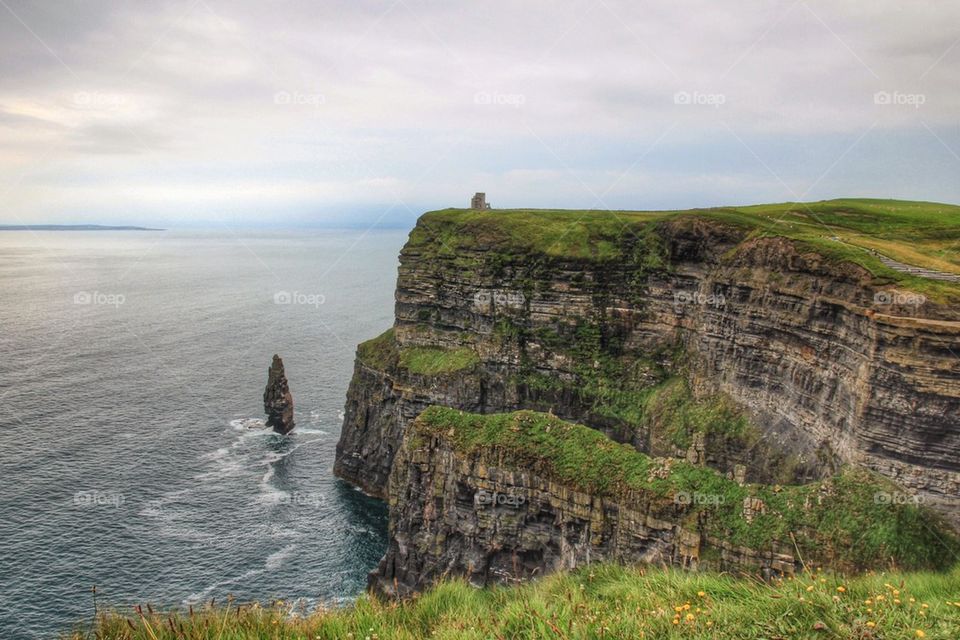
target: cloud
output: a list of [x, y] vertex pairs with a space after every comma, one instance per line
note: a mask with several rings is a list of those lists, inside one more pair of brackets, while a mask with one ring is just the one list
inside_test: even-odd
[[[358, 221], [376, 219], [382, 212], [461, 204], [474, 190], [487, 190], [492, 201], [528, 206], [587, 206], [619, 176], [607, 197], [619, 207], [688, 206], [788, 198], [814, 184], [812, 195], [872, 195], [960, 201], [960, 184], [955, 180], [960, 142], [955, 116], [960, 105], [960, 6], [945, 3], [764, 1], [724, 5], [706, 1], [634, 3], [608, 0], [459, 3], [407, 0], [398, 2], [195, 0], [176, 2], [70, 2], [45, 5], [20, 0], [0, 24], [0, 164], [7, 188], [5, 220], [99, 219], [116, 213], [117, 201], [130, 221], [177, 223], [186, 209], [194, 219], [218, 210], [247, 220], [340, 221], [353, 210]], [[903, 181], [904, 171], [923, 179]]]

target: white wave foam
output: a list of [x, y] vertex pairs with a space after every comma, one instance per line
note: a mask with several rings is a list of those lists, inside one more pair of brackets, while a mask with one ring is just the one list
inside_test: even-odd
[[218, 588], [243, 581], [260, 574], [264, 572], [264, 569], [252, 569], [238, 576], [214, 583], [199, 592], [189, 595], [183, 602], [184, 606], [192, 605], [205, 602], [210, 595]]
[[229, 448], [223, 447], [224, 448], [219, 448], [214, 451], [206, 453], [201, 455], [198, 459], [205, 460], [217, 460], [223, 458], [229, 454]]
[[297, 428], [290, 435], [309, 435], [313, 434], [322, 435], [328, 435], [329, 432], [321, 429]]
[[268, 571], [273, 571], [281, 567], [286, 559], [291, 555], [298, 545], [294, 544], [290, 544], [268, 556], [265, 563], [265, 569]]
[[240, 418], [229, 421], [230, 426], [236, 430], [266, 429], [266, 424], [264, 420], [259, 418]]
[[154, 518], [165, 518], [169, 519], [171, 515], [165, 507], [178, 501], [180, 497], [193, 492], [193, 488], [188, 488], [166, 494], [156, 499], [148, 501], [144, 507], [138, 513], [139, 516]]

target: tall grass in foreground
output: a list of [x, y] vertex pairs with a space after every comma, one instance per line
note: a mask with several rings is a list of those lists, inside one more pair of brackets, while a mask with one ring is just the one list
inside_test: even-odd
[[374, 640], [428, 638], [447, 639], [634, 638], [761, 639], [894, 639], [921, 638], [949, 640], [960, 639], [960, 565], [947, 573], [873, 574], [847, 579], [820, 570], [768, 584], [746, 578], [658, 569], [600, 565], [568, 574], [560, 574], [513, 588], [476, 589], [459, 580], [447, 582], [406, 603], [386, 603], [363, 597], [350, 607], [304, 613], [282, 600], [267, 606], [230, 603], [200, 610], [159, 613], [145, 608], [100, 612], [94, 628], [64, 637], [71, 639], [190, 640], [314, 640], [337, 639]]

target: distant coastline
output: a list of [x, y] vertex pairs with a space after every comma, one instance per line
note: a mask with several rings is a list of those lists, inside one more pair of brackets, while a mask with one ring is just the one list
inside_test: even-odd
[[122, 225], [118, 226], [89, 224], [65, 225], [50, 224], [30, 225], [8, 225], [0, 224], [0, 231], [163, 231], [166, 229], [134, 226], [126, 226]]

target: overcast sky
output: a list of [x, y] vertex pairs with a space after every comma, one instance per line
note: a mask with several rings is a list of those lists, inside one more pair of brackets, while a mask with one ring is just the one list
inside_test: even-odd
[[469, 2], [398, 0], [188, 0], [175, 2], [122, 0], [0, 0], [0, 222], [85, 222], [158, 224], [408, 224], [425, 209], [467, 205], [473, 191], [485, 190], [494, 206], [652, 209], [854, 196], [960, 201], [960, 1], [883, 1], [527, 0]]

